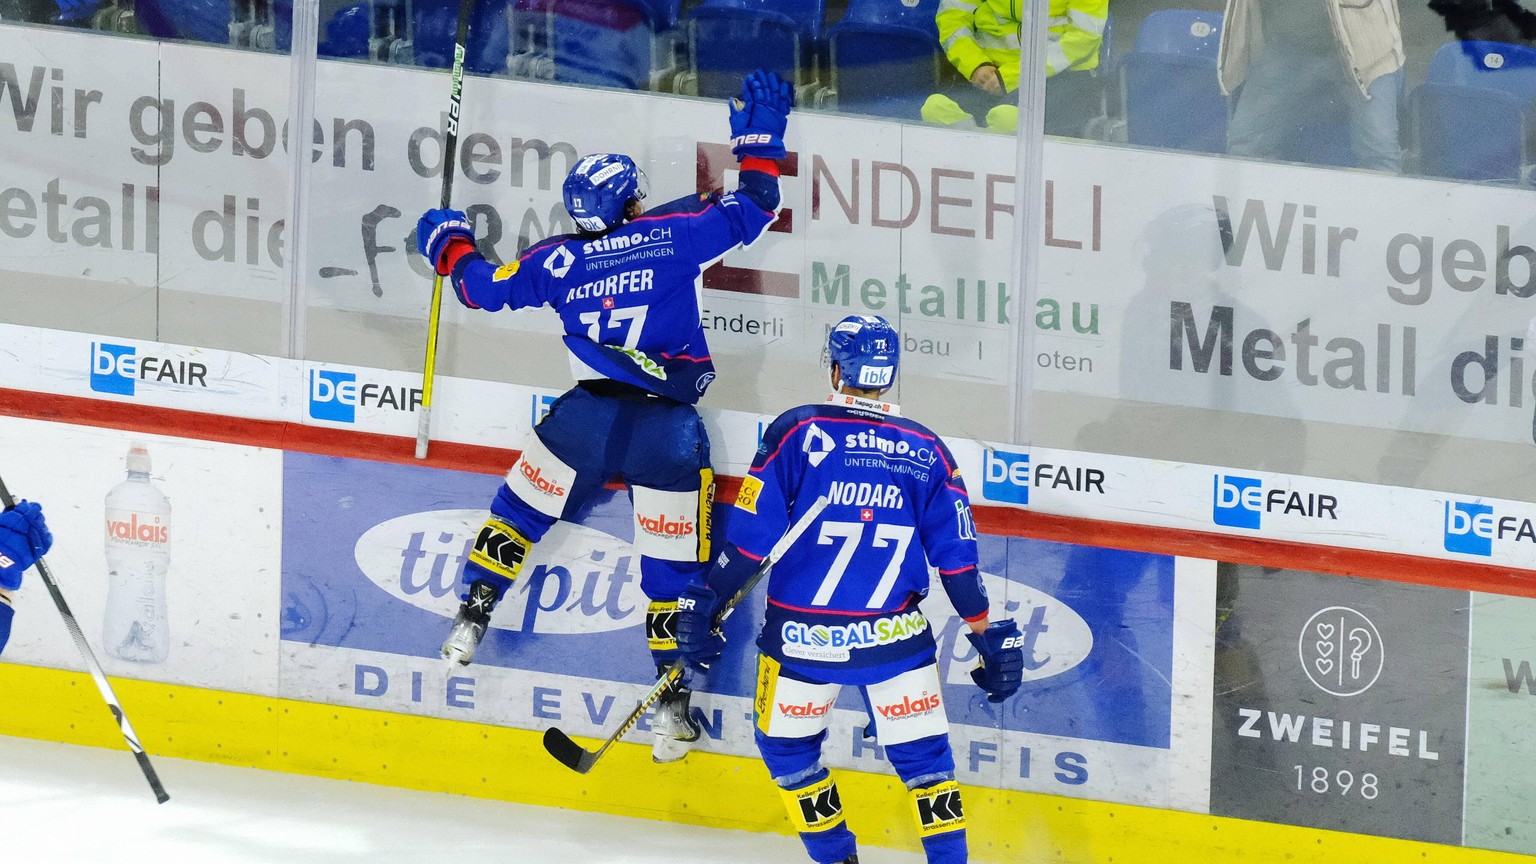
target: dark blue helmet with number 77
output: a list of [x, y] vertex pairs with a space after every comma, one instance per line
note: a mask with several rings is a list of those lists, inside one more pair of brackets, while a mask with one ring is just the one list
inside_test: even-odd
[[884, 390], [893, 386], [900, 359], [900, 335], [883, 317], [870, 315], [849, 315], [833, 327], [828, 340], [828, 360], [837, 366], [841, 384], [859, 390]]
[[572, 169], [563, 183], [563, 201], [567, 210], [582, 230], [591, 233], [607, 231], [634, 217], [626, 213], [631, 201], [643, 200], [648, 192], [648, 184], [644, 173], [630, 157], [622, 154], [591, 154], [580, 159]]

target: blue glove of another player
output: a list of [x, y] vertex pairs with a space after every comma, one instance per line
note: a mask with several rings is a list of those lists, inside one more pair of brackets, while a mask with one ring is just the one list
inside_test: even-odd
[[439, 275], [450, 275], [453, 262], [446, 260], [445, 253], [456, 238], [467, 241], [473, 247], [474, 239], [473, 226], [463, 211], [447, 209], [427, 210], [418, 222], [417, 229], [418, 250]]
[[724, 637], [713, 633], [713, 618], [720, 601], [715, 591], [696, 580], [690, 583], [679, 598], [676, 628], [679, 652], [687, 663], [701, 669], [707, 669], [711, 663], [721, 655], [724, 645]]
[[775, 73], [759, 69], [743, 79], [741, 95], [731, 100], [730, 122], [732, 151], [739, 158], [754, 157], [777, 159], [785, 157], [787, 153], [783, 140], [787, 127], [787, 119], [794, 102], [793, 88]]
[[0, 589], [13, 591], [19, 589], [23, 572], [50, 549], [53, 539], [44, 519], [41, 508], [37, 503], [23, 500], [17, 503], [14, 508], [0, 513]]
[[1022, 683], [1023, 657], [1022, 649], [1023, 637], [1015, 621], [1009, 620], [992, 622], [982, 634], [967, 631], [966, 636], [980, 656], [982, 664], [971, 673], [974, 682], [988, 694], [989, 702], [1001, 703], [1019, 689]]

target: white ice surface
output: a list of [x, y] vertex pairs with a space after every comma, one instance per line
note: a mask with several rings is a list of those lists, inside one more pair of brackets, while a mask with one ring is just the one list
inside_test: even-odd
[[[0, 862], [7, 864], [184, 864], [547, 864], [797, 864], [809, 861], [795, 837], [715, 829], [522, 805], [158, 757], [153, 762], [172, 798], [167, 804], [157, 805], [130, 752], [0, 737]], [[868, 847], [859, 851], [863, 864], [917, 864], [921, 856]]]

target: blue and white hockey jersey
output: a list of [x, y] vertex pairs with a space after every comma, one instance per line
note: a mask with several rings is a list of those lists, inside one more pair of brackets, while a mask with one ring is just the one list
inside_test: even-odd
[[476, 253], [467, 254], [454, 265], [451, 282], [463, 305], [492, 311], [549, 305], [560, 314], [575, 379], [610, 378], [689, 404], [696, 403], [715, 376], [700, 317], [700, 276], [704, 268], [736, 246], [753, 242], [773, 220], [778, 201], [776, 176], [743, 168], [740, 188], [731, 194], [682, 197], [602, 235], [558, 235], [531, 246], [516, 259], [496, 268]]
[[817, 679], [844, 684], [873, 684], [932, 659], [936, 643], [918, 603], [929, 591], [931, 563], [959, 613], [969, 621], [985, 618], [989, 605], [979, 577], [975, 534], [966, 490], [950, 451], [938, 436], [919, 423], [900, 417], [896, 405], [833, 393], [824, 404], [797, 407], [781, 415], [769, 427], [748, 476], [744, 478], [728, 526], [727, 537], [747, 558], [760, 560], [816, 498], [825, 494], [830, 503], [774, 567], [768, 581], [765, 622], [757, 644], [764, 653]]

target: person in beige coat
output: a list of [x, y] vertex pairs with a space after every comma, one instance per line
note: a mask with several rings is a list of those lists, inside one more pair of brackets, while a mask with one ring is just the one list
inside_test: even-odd
[[1228, 153], [1237, 156], [1311, 162], [1311, 155], [1301, 151], [1297, 133], [1322, 116], [1348, 125], [1357, 167], [1397, 173], [1401, 168], [1398, 114], [1404, 56], [1398, 0], [1227, 0], [1218, 60], [1221, 91], [1235, 98], [1228, 128]]

